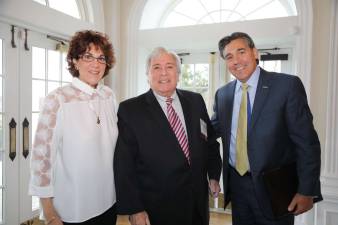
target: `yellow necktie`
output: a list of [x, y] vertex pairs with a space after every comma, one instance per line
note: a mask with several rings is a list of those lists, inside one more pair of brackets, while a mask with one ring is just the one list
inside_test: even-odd
[[240, 175], [243, 175], [248, 171], [249, 167], [248, 157], [247, 150], [247, 92], [248, 86], [245, 82], [242, 85], [242, 94], [240, 107], [238, 120], [238, 124], [236, 142], [236, 169]]

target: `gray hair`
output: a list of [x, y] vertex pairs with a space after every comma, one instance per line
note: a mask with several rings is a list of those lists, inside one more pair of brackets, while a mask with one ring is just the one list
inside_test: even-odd
[[148, 55], [146, 63], [146, 74], [149, 74], [151, 64], [151, 60], [154, 58], [158, 57], [163, 54], [168, 54], [172, 56], [175, 60], [176, 62], [177, 72], [179, 76], [181, 73], [181, 61], [179, 57], [175, 52], [171, 51], [169, 51], [163, 47], [155, 47], [152, 52]]

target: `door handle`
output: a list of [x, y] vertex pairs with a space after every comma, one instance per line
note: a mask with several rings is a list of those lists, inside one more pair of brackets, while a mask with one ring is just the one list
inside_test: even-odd
[[9, 124], [9, 128], [10, 132], [9, 134], [10, 138], [9, 145], [9, 158], [13, 161], [15, 159], [16, 155], [16, 125], [17, 125], [14, 119], [15, 118], [12, 118]]
[[26, 117], [22, 123], [23, 129], [23, 149], [22, 153], [24, 157], [24, 159], [25, 157], [26, 159], [29, 154], [29, 123], [27, 119]]

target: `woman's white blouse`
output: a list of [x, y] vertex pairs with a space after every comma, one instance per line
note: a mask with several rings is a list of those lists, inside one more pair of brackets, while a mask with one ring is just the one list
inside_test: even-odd
[[[75, 77], [72, 84], [57, 89], [47, 96], [40, 114], [31, 157], [31, 176], [29, 190], [30, 194], [41, 198], [52, 197], [54, 206], [62, 220], [66, 222], [81, 222], [101, 214], [112, 206], [116, 201], [113, 168], [113, 156], [118, 134], [116, 113], [117, 107], [114, 93], [106, 86], [99, 84], [95, 89]], [[99, 116], [100, 124], [96, 123]]]

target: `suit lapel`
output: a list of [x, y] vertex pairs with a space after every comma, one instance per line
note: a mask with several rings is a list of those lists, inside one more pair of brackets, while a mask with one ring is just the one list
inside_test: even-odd
[[148, 112], [152, 115], [151, 118], [153, 118], [158, 124], [162, 131], [167, 133], [168, 137], [171, 136], [173, 136], [176, 140], [175, 134], [173, 133], [167, 118], [162, 109], [156, 98], [153, 93], [151, 89], [146, 93], [146, 95], [145, 96], [147, 104], [147, 108]]
[[[171, 127], [169, 122], [161, 107], [151, 89], [146, 93], [146, 100], [148, 104], [147, 110], [150, 113], [161, 129], [159, 129], [163, 135], [164, 136], [171, 139], [171, 141], [176, 143], [177, 147], [177, 148], [181, 149], [180, 145], [176, 136], [174, 132]], [[190, 148], [191, 146], [189, 140], [193, 140], [191, 138], [191, 116], [190, 104], [188, 100], [183, 95], [178, 93], [180, 100], [185, 119], [187, 131], [188, 131], [188, 141]], [[181, 150], [179, 151], [183, 154]]]
[[249, 127], [248, 134], [250, 135], [258, 119], [266, 101], [267, 97], [269, 93], [270, 85], [270, 78], [267, 72], [261, 68], [261, 70], [256, 92], [253, 108], [252, 113], [251, 123]]
[[232, 119], [233, 108], [234, 96], [235, 89], [236, 85], [236, 81], [233, 81], [233, 82], [229, 84], [229, 86], [225, 91], [220, 99], [220, 101], [217, 105], [221, 106], [220, 112], [224, 112], [226, 113], [219, 115], [225, 118], [222, 120], [224, 121], [225, 127], [226, 128], [225, 131], [227, 135], [230, 135]]

